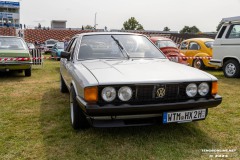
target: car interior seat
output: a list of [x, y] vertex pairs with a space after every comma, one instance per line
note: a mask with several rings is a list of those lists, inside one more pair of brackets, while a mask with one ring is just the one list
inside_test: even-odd
[[190, 48], [188, 49], [191, 50], [198, 50], [199, 49], [197, 44], [191, 44]]
[[78, 59], [85, 59], [92, 58], [93, 54], [92, 56], [93, 52], [92, 48], [88, 45], [83, 45], [80, 47], [79, 56], [78, 54]]

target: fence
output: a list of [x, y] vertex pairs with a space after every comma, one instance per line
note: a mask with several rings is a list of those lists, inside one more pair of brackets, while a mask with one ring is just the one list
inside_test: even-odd
[[40, 49], [34, 49], [30, 51], [30, 53], [32, 56], [33, 67], [34, 66], [38, 66], [36, 67], [40, 66], [38, 67], [43, 67], [43, 58], [42, 53]]

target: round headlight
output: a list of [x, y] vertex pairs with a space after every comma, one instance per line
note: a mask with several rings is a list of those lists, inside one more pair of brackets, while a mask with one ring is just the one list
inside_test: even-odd
[[204, 82], [205, 83], [201, 83], [198, 87], [198, 93], [202, 96], [204, 96], [208, 94], [209, 90], [209, 85], [208, 84]]
[[197, 85], [194, 83], [189, 84], [186, 88], [186, 93], [189, 97], [193, 97], [196, 96], [198, 89], [197, 90]]
[[120, 100], [125, 101], [127, 101], [131, 99], [132, 95], [132, 89], [130, 87], [124, 86], [125, 87], [121, 87], [118, 92], [118, 96]]
[[113, 101], [116, 97], [116, 90], [112, 87], [106, 87], [102, 90], [101, 95], [104, 101], [105, 100], [106, 102], [110, 102]]

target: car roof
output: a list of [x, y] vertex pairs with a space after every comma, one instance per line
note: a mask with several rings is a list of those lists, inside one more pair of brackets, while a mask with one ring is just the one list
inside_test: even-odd
[[1, 38], [16, 38], [23, 39], [21, 37], [13, 36], [4, 36], [0, 35]]
[[75, 36], [79, 36], [94, 35], [144, 35], [142, 34], [135, 33], [123, 32], [86, 32], [88, 33], [83, 33], [75, 35]]
[[200, 41], [204, 42], [209, 41], [214, 41], [214, 39], [208, 38], [189, 38], [191, 39], [187, 39], [183, 41]]
[[172, 40], [170, 38], [162, 37], [151, 37], [149, 38], [156, 41], [159, 40]]

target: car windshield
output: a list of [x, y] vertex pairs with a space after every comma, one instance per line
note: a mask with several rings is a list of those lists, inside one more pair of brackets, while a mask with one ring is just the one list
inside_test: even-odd
[[58, 49], [64, 49], [64, 43], [62, 42], [58, 42], [57, 45]]
[[120, 35], [115, 34], [111, 35], [91, 35], [83, 36], [81, 42], [81, 44], [79, 52], [78, 59], [108, 59], [129, 58], [165, 58], [165, 57], [145, 36], [137, 35]]
[[176, 44], [172, 41], [170, 40], [161, 40], [157, 42], [157, 46], [160, 48], [167, 47], [172, 47], [177, 48]]
[[26, 45], [22, 39], [13, 37], [0, 37], [0, 50], [27, 50], [28, 47]]
[[52, 40], [48, 40], [45, 42], [47, 45], [51, 44], [49, 45], [54, 44], [58, 41]]
[[213, 44], [213, 41], [207, 41], [206, 43], [205, 41], [205, 46], [208, 48], [212, 48]]

